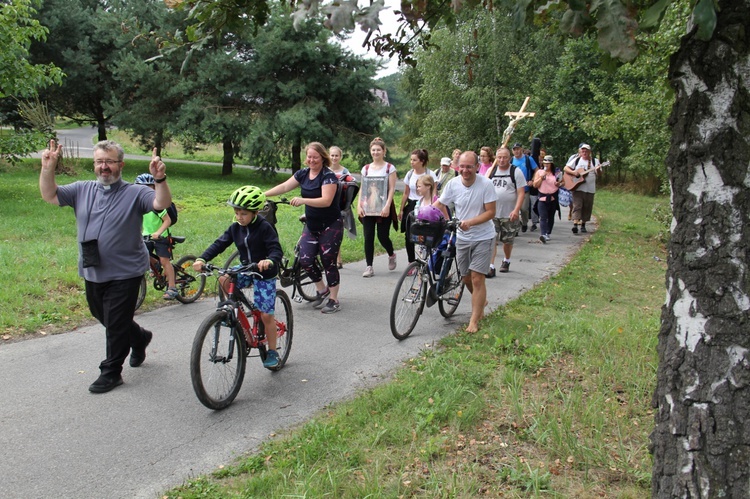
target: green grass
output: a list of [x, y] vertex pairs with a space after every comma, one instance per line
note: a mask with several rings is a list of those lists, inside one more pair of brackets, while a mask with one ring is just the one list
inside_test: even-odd
[[475, 497], [592, 497], [644, 498], [649, 496], [651, 461], [646, 447], [653, 418], [649, 402], [655, 385], [656, 347], [660, 307], [664, 297], [664, 218], [656, 216], [669, 201], [621, 193], [602, 192], [596, 195], [600, 228], [562, 272], [486, 318], [478, 334], [459, 333], [443, 340], [440, 346], [408, 361], [388, 382], [322, 412], [304, 426], [263, 445], [259, 451], [208, 476], [194, 479], [165, 494], [170, 498], [279, 497]]
[[[0, 329], [6, 337], [19, 337], [41, 331], [52, 333], [69, 330], [89, 321], [90, 317], [83, 290], [83, 284], [77, 273], [78, 254], [74, 216], [71, 209], [52, 206], [41, 199], [38, 186], [38, 160], [26, 160], [19, 165], [0, 173], [0, 209], [5, 214], [0, 220], [0, 232], [3, 236], [0, 246], [0, 256], [4, 264], [0, 269], [0, 278], [4, 284], [0, 290]], [[249, 169], [236, 168], [231, 176], [221, 177], [221, 166], [212, 166], [168, 163], [169, 182], [180, 216], [173, 233], [187, 237], [187, 241], [175, 248], [175, 257], [191, 254], [199, 254], [225, 230], [233, 220], [233, 212], [225, 203], [231, 192], [239, 186], [251, 184], [267, 188], [288, 178], [286, 174], [280, 174], [270, 180]], [[304, 209], [281, 205], [278, 214], [278, 229], [285, 254], [290, 257], [302, 227], [297, 218]], [[344, 238], [341, 255], [346, 263], [363, 259], [363, 242], [360, 230], [357, 239]], [[57, 181], [61, 184], [93, 179], [89, 161], [82, 160], [76, 165], [77, 173], [71, 176], [59, 175]], [[138, 173], [147, 171], [147, 161], [127, 160], [123, 177], [131, 182]], [[143, 309], [164, 305], [160, 293], [150, 290]], [[397, 247], [403, 247], [404, 235], [394, 233], [392, 239]], [[230, 255], [228, 251], [216, 260], [222, 260]]]

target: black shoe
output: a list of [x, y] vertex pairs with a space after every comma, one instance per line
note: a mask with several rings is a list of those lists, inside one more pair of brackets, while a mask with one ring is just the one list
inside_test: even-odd
[[582, 234], [583, 233], [587, 233], [587, 230], [585, 225], [582, 225], [580, 230]]
[[93, 393], [105, 393], [124, 383], [120, 374], [115, 377], [111, 377], [100, 375], [98, 379], [93, 383], [89, 387], [89, 391]]
[[578, 226], [576, 225], [574, 225], [572, 229], [572, 231], [574, 234], [578, 234]]
[[509, 271], [510, 262], [504, 261], [503, 261], [499, 270], [499, 272], [504, 273], [510, 272]]
[[491, 267], [489, 271], [486, 275], [486, 278], [494, 278], [496, 275], [496, 269]]
[[532, 224], [531, 229], [529, 229], [533, 232], [537, 230], [537, 226], [536, 224]]
[[523, 225], [522, 224], [521, 229], [523, 233], [527, 232], [528, 228], [528, 226], [527, 225]]
[[150, 343], [152, 339], [153, 335], [151, 331], [144, 330], [145, 341], [142, 347], [138, 348], [133, 347], [131, 352], [130, 359], [130, 367], [138, 367], [144, 363], [146, 356], [146, 348]]

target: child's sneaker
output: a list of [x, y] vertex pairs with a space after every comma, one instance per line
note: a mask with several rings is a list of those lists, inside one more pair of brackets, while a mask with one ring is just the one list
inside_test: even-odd
[[397, 265], [397, 260], [396, 262], [397, 257], [395, 253], [393, 255], [389, 256], [388, 261], [388, 268], [390, 271], [395, 270], [395, 269]]
[[324, 314], [329, 314], [337, 312], [340, 310], [340, 305], [338, 301], [334, 301], [333, 299], [329, 299], [326, 305], [322, 308], [321, 312]]
[[280, 361], [278, 354], [276, 350], [268, 350], [267, 353], [266, 358], [263, 362], [263, 366], [266, 368], [274, 368], [278, 366]]
[[326, 298], [328, 297], [330, 293], [330, 289], [326, 289], [323, 293], [316, 291], [316, 297], [313, 301], [312, 303], [314, 308], [319, 309], [323, 307], [325, 303]]
[[373, 277], [374, 275], [374, 270], [372, 266], [367, 266], [365, 270], [362, 275], [362, 276], [366, 278]]

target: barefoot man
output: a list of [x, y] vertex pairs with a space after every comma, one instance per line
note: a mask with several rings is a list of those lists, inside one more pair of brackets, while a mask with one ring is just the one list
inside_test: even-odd
[[482, 318], [486, 301], [485, 276], [489, 271], [495, 235], [493, 219], [495, 214], [497, 197], [491, 180], [483, 176], [478, 176], [478, 157], [472, 150], [460, 154], [458, 165], [458, 173], [461, 181], [455, 180], [445, 185], [439, 199], [433, 204], [446, 213], [446, 206], [455, 205], [455, 216], [461, 221], [457, 236], [456, 246], [457, 254], [456, 261], [465, 283], [472, 296], [472, 310], [470, 322], [466, 328], [466, 332], [476, 332], [479, 328], [479, 323]]

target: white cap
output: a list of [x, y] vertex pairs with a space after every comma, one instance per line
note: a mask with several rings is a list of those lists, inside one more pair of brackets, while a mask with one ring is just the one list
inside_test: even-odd
[[451, 165], [451, 159], [447, 157], [443, 157], [440, 162], [441, 166], [446, 165]]

